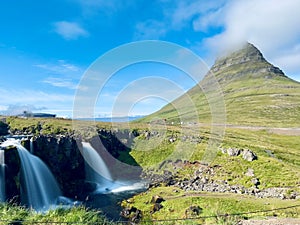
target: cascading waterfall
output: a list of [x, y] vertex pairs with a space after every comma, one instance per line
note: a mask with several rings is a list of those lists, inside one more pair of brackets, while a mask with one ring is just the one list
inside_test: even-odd
[[33, 154], [34, 152], [33, 139], [33, 137], [31, 137], [30, 140], [30, 153]]
[[0, 150], [0, 202], [4, 202], [6, 197], [5, 192], [5, 159], [4, 152], [5, 154], [4, 150]]
[[111, 175], [109, 169], [104, 161], [95, 149], [91, 145], [90, 143], [86, 142], [82, 142], [83, 150], [83, 155], [86, 162], [85, 164], [86, 178], [87, 180], [98, 184], [98, 187], [96, 192], [101, 193], [110, 193], [108, 192], [115, 193], [120, 192], [131, 191], [145, 188], [145, 183], [141, 182], [134, 183], [131, 181], [124, 181], [116, 180], [118, 181], [113, 180]]
[[112, 178], [108, 168], [105, 162], [104, 161], [95, 149], [87, 142], [82, 142], [83, 149], [83, 153], [86, 163], [86, 176], [87, 180], [99, 183], [102, 183], [104, 178], [108, 180], [112, 180]]
[[25, 205], [34, 209], [38, 211], [43, 211], [47, 210], [57, 203], [57, 201], [61, 195], [60, 189], [54, 177], [46, 165], [37, 157], [33, 155], [22, 146], [19, 141], [15, 140], [8, 140], [3, 143], [3, 146], [8, 146], [12, 145], [17, 147], [21, 162], [21, 202]]

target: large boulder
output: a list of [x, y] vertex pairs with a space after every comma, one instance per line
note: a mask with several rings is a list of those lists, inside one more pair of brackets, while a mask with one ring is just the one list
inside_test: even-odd
[[244, 149], [242, 155], [243, 159], [244, 159], [248, 161], [252, 161], [257, 159], [257, 157], [255, 153], [250, 150], [246, 149], [245, 151]]
[[238, 156], [240, 154], [241, 150], [237, 148], [228, 148], [227, 150], [227, 154], [230, 156]]

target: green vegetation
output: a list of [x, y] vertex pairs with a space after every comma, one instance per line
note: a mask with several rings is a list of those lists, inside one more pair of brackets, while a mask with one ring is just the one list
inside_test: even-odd
[[[123, 207], [129, 207], [133, 206], [139, 209], [143, 212], [144, 218], [154, 220], [170, 220], [163, 223], [164, 224], [237, 224], [237, 221], [242, 219], [257, 218], [264, 218], [268, 216], [289, 217], [299, 217], [300, 213], [300, 207], [294, 208], [287, 208], [293, 206], [300, 205], [300, 200], [260, 199], [248, 196], [233, 194], [197, 192], [184, 192], [178, 188], [170, 187], [158, 187], [149, 190], [148, 192], [139, 194], [128, 200], [123, 202]], [[158, 211], [154, 213], [150, 213], [153, 207], [151, 201], [151, 197], [159, 194], [164, 200], [161, 204], [163, 207]], [[192, 215], [188, 213], [188, 208], [191, 206], [198, 206], [202, 209], [199, 215]], [[209, 217], [192, 220], [178, 220], [176, 219], [194, 218], [198, 217]], [[246, 214], [235, 216], [230, 216], [232, 214], [240, 214], [241, 212]], [[286, 208], [285, 209], [270, 211], [277, 208]], [[265, 212], [258, 212], [259, 211], [267, 211]], [[249, 213], [251, 212], [256, 212], [258, 213]], [[229, 216], [223, 216], [228, 214]]]
[[98, 225], [107, 224], [107, 225], [118, 224], [107, 220], [100, 212], [95, 211], [86, 209], [82, 207], [75, 207], [67, 209], [61, 208], [54, 209], [49, 211], [45, 213], [40, 213], [18, 206], [7, 204], [0, 203], [0, 225], [11, 224], [21, 224], [28, 225], [33, 223], [38, 225], [41, 224], [53, 224], [62, 223], [66, 224], [70, 223], [83, 224], [94, 224]]
[[[226, 148], [233, 147], [231, 148], [250, 149], [257, 154], [258, 160], [250, 162], [243, 160], [241, 156], [235, 157], [231, 157], [225, 154], [218, 153], [211, 166], [218, 166], [214, 179], [221, 180], [228, 180], [230, 184], [241, 184], [247, 187], [251, 186], [251, 179], [244, 175], [250, 167], [253, 169], [256, 177], [260, 178], [262, 189], [272, 187], [295, 187], [299, 185], [300, 181], [300, 154], [297, 153], [300, 151], [300, 140], [298, 136], [280, 135], [272, 133], [266, 130], [260, 130], [256, 131], [244, 129], [233, 129], [227, 128], [225, 136], [222, 142], [222, 146]], [[209, 132], [202, 132], [202, 141], [199, 143], [192, 143], [187, 141], [183, 142], [178, 138], [177, 142], [170, 143], [166, 137], [163, 141], [155, 137], [151, 138], [147, 141], [137, 139], [130, 154], [135, 160], [135, 161], [145, 169], [158, 169], [161, 163], [165, 160], [170, 159], [170, 155], [177, 149], [185, 151], [189, 151], [193, 154], [185, 158], [183, 153], [180, 159], [188, 159], [191, 161], [201, 161], [204, 153], [207, 147], [207, 141], [209, 137]], [[185, 176], [194, 175], [189, 172], [182, 170], [177, 172]], [[270, 156], [268, 152], [273, 152]], [[177, 136], [181, 137], [178, 132]]]

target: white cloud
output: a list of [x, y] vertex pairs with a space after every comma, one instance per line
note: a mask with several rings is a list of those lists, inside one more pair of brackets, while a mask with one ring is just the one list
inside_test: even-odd
[[56, 87], [61, 87], [71, 89], [75, 89], [77, 88], [77, 84], [73, 82], [71, 81], [73, 80], [68, 79], [52, 77], [49, 77], [44, 80], [41, 82], [49, 84]]
[[135, 39], [137, 40], [154, 39], [158, 39], [164, 36], [165, 35], [167, 30], [166, 26], [167, 25], [162, 22], [155, 20], [146, 20], [148, 21], [141, 22], [136, 25]]
[[63, 21], [58, 21], [60, 22], [56, 22], [52, 25], [54, 26], [54, 31], [65, 39], [68, 40], [75, 40], [79, 38], [80, 37], [87, 37], [89, 36], [89, 32], [87, 31], [77, 23], [73, 22]]
[[1, 113], [9, 114], [11, 115], [20, 113], [25, 110], [30, 111], [39, 111], [52, 112], [57, 114], [61, 116], [71, 115], [71, 108], [72, 110], [74, 96], [73, 95], [54, 93], [49, 93], [42, 91], [37, 91], [26, 89], [12, 89], [8, 90], [0, 87], [0, 100], [1, 104], [0, 109]]
[[[171, 1], [160, 0], [160, 2], [164, 8], [163, 14], [163, 18], [160, 20], [149, 19], [145, 21], [137, 23], [136, 28], [135, 39], [158, 39], [165, 36], [169, 31], [174, 30], [180, 30], [197, 20], [201, 16], [206, 13], [217, 9], [223, 4], [225, 0], [212, 0], [208, 1], [198, 0], [180, 0], [175, 2]], [[194, 25], [199, 27], [199, 20], [198, 23]]]
[[37, 107], [33, 105], [29, 104], [28, 105], [24, 105], [14, 104], [15, 105], [10, 105], [5, 108], [7, 109], [2, 110], [1, 113], [5, 115], [17, 115], [21, 114], [25, 111], [30, 112], [44, 110], [48, 108], [44, 107]]
[[53, 64], [37, 64], [33, 66], [40, 68], [41, 68], [45, 70], [48, 70], [49, 72], [53, 72], [57, 74], [62, 74], [78, 72], [82, 72], [82, 69], [77, 66], [73, 64], [68, 63], [64, 60], [58, 60], [57, 63]]
[[[272, 63], [279, 63], [276, 65], [287, 71], [293, 71], [296, 73], [300, 74], [300, 66], [295, 71], [296, 63], [299, 59], [300, 50], [299, 48], [300, 26], [299, 27], [300, 15], [299, 11], [300, 5], [300, 1], [296, 0], [275, 1], [271, 0], [267, 0], [263, 1], [259, 0], [251, 0], [243, 1], [231, 0], [221, 9], [223, 13], [219, 13], [217, 16], [207, 15], [212, 16], [211, 20], [207, 22], [207, 26], [215, 26], [215, 24], [222, 25], [225, 30], [221, 33], [207, 39], [204, 43], [209, 49], [213, 49], [217, 51], [224, 51], [236, 44], [243, 42], [248, 41], [257, 46]], [[195, 26], [196, 30], [199, 27]], [[294, 69], [290, 68], [291, 65]]]
[[179, 0], [175, 2], [167, 0], [159, 0], [160, 4], [164, 7], [164, 13], [163, 18], [155, 23], [143, 22], [136, 27], [138, 31], [141, 30], [145, 35], [140, 35], [140, 39], [149, 37], [158, 38], [167, 35], [168, 32], [172, 31], [192, 27], [195, 32], [208, 32], [213, 29], [220, 31], [209, 38], [202, 40], [200, 38], [199, 43], [189, 43], [195, 45], [203, 51], [207, 51], [212, 54], [207, 58], [215, 58], [218, 54], [225, 53], [229, 50], [247, 41], [251, 42], [260, 49], [268, 60], [283, 69], [285, 73], [290, 76], [296, 75], [300, 81], [300, 66], [298, 66], [300, 51], [299, 45], [300, 39], [300, 25], [299, 27], [300, 15], [299, 11], [300, 5], [300, 1], [296, 0], [287, 0], [283, 1], [277, 0], [242, 0], [214, 0], [210, 1], [196, 0]]
[[197, 20], [199, 18], [203, 18], [206, 16], [207, 12], [213, 12], [219, 8], [224, 4], [225, 0], [209, 0], [211, 1], [195, 0], [189, 1], [185, 0], [181, 0], [176, 3], [177, 4], [172, 4], [172, 8], [171, 9], [169, 8], [165, 10], [165, 15], [168, 20], [170, 20], [171, 28], [176, 29], [180, 29], [188, 25], [192, 22]]
[[26, 90], [27, 89], [19, 90], [9, 90], [1, 88], [0, 89], [0, 101], [2, 105], [8, 105], [21, 104], [21, 105], [25, 103], [28, 104], [32, 104], [47, 105], [47, 109], [48, 107], [48, 103], [50, 104], [61, 102], [69, 102], [73, 101], [73, 95], [62, 94], [52, 93], [47, 93], [42, 91]]

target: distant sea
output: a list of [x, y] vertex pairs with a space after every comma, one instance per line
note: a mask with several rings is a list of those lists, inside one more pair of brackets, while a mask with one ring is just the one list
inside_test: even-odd
[[107, 117], [91, 118], [82, 118], [78, 120], [81, 120], [93, 121], [106, 122], [127, 122], [142, 118], [145, 116], [130, 116], [128, 117]]

